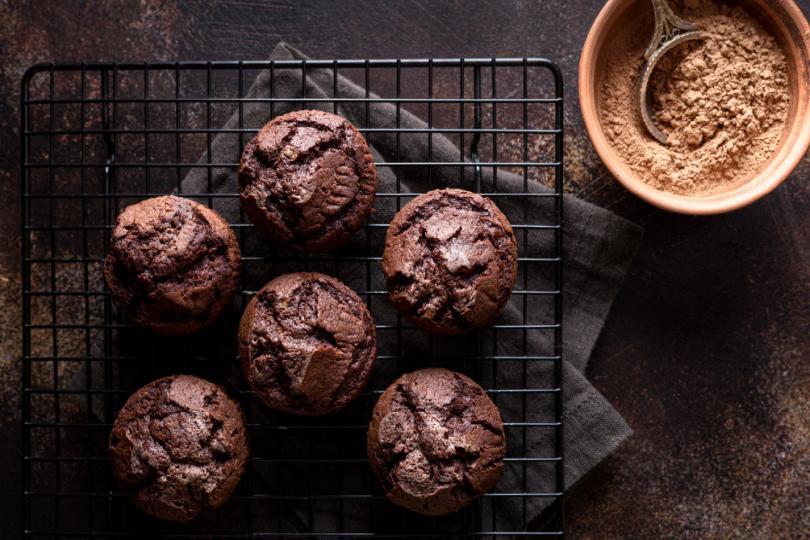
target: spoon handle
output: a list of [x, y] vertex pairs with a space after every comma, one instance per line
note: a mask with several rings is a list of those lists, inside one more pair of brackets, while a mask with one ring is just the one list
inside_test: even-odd
[[666, 42], [677, 36], [682, 31], [688, 32], [699, 30], [696, 25], [677, 16], [673, 11], [667, 0], [651, 0], [655, 16], [655, 28], [652, 40], [644, 55], [645, 60], [649, 60], [652, 55]]

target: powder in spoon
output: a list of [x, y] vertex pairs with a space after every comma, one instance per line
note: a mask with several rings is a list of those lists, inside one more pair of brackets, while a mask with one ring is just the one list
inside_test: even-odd
[[705, 0], [690, 0], [678, 12], [711, 34], [707, 39], [685, 45], [667, 54], [656, 68], [650, 80], [656, 123], [670, 137], [667, 145], [660, 144], [647, 133], [641, 122], [636, 96], [637, 80], [644, 61], [643, 54], [650, 38], [651, 13], [625, 28], [616, 38], [604, 74], [600, 97], [601, 119], [607, 136], [616, 151], [640, 177], [657, 189], [684, 195], [700, 195], [725, 187], [744, 177], [749, 177], [762, 168], [777, 149], [786, 124], [790, 102], [787, 60], [777, 41], [751, 16], [739, 7], [732, 8]]

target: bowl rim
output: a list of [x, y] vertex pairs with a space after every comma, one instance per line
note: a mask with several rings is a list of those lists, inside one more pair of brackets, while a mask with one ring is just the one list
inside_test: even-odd
[[[627, 174], [627, 167], [612, 149], [601, 127], [596, 99], [597, 94], [593, 74], [598, 53], [597, 40], [602, 37], [607, 21], [620, 9], [624, 8], [628, 2], [638, 0], [608, 0], [602, 8], [591, 26], [582, 50], [578, 66], [578, 89], [580, 109], [588, 136], [597, 153], [614, 178], [632, 193], [656, 207], [676, 213], [694, 215], [711, 215], [729, 212], [746, 206], [760, 199], [778, 187], [800, 163], [810, 146], [810, 89], [808, 89], [806, 103], [798, 107], [805, 112], [797, 116], [790, 133], [797, 132], [796, 138], [788, 152], [779, 160], [772, 160], [758, 173], [740, 186], [751, 186], [743, 191], [737, 189], [719, 194], [697, 197], [679, 195], [655, 189], [636, 176]], [[796, 26], [800, 38], [796, 43], [810, 58], [810, 25], [797, 4], [792, 0], [773, 0], [785, 10], [791, 23]]]

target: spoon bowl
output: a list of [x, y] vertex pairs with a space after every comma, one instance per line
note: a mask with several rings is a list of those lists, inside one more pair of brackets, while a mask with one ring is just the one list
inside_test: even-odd
[[642, 120], [648, 132], [662, 144], [668, 144], [668, 136], [656, 125], [652, 111], [653, 106], [651, 93], [649, 91], [649, 85], [651, 77], [660, 60], [669, 52], [684, 43], [691, 41], [704, 39], [708, 34], [701, 30], [693, 30], [688, 32], [678, 34], [664, 43], [651, 54], [646, 62], [639, 78], [639, 92], [638, 97]]
[[650, 0], [655, 15], [653, 36], [649, 45], [644, 54], [646, 62], [640, 75], [638, 100], [643, 124], [651, 135], [662, 144], [667, 144], [669, 137], [656, 126], [651, 112], [652, 108], [652, 100], [648, 88], [651, 76], [660, 60], [670, 51], [685, 42], [704, 38], [706, 34], [700, 30], [697, 25], [676, 15], [667, 0]]

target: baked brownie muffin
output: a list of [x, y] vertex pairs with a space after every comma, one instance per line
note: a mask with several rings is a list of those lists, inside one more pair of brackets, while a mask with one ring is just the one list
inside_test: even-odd
[[212, 324], [230, 303], [237, 291], [241, 264], [239, 247], [235, 236], [225, 220], [216, 212], [191, 200], [175, 196], [163, 196], [145, 200], [127, 207], [118, 217], [112, 233], [109, 256], [105, 260], [104, 273], [114, 301], [136, 323], [160, 334], [183, 335], [195, 332]]
[[110, 459], [114, 478], [121, 488], [129, 492], [135, 505], [148, 514], [161, 519], [177, 521], [189, 521], [201, 511], [222, 506], [238, 484], [248, 458], [247, 428], [241, 407], [226, 395], [221, 387], [202, 379], [187, 375], [174, 375], [153, 381], [137, 391], [129, 398], [116, 417], [110, 438]]
[[315, 415], [337, 411], [353, 400], [366, 384], [376, 357], [376, 338], [374, 322], [365, 304], [357, 294], [337, 279], [319, 273], [292, 273], [275, 278], [261, 289], [248, 305], [242, 317], [239, 333], [239, 346], [243, 372], [248, 383], [268, 407], [296, 414]]
[[479, 495], [491, 490], [500, 476], [506, 447], [504, 428], [498, 409], [478, 384], [462, 374], [439, 368], [430, 368], [403, 375], [387, 388], [375, 406], [368, 433], [368, 457], [375, 474], [391, 501], [408, 509], [425, 515], [439, 515], [458, 510]]
[[420, 195], [400, 210], [393, 219], [387, 231], [382, 266], [390, 298], [399, 311], [412, 323], [434, 334], [451, 335], [486, 326], [509, 299], [517, 274], [517, 247], [515, 237], [509, 222], [492, 201], [474, 193], [458, 189], [441, 189]]
[[243, 151], [239, 172], [239, 182], [243, 207], [253, 223], [279, 245], [311, 251], [328, 251], [345, 243], [351, 234], [362, 226], [370, 212], [376, 190], [377, 178], [372, 156], [364, 138], [354, 126], [340, 116], [316, 110], [301, 110], [279, 116], [263, 127], [256, 137], [249, 142]]

